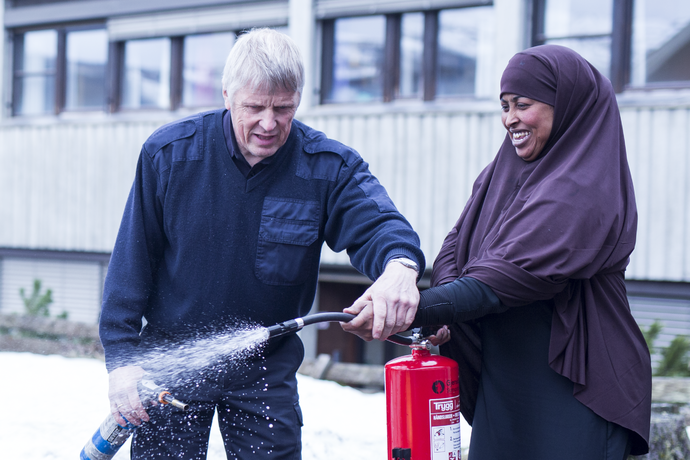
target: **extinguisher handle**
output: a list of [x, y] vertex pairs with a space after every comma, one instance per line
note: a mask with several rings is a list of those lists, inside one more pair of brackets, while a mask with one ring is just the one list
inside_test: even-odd
[[[307, 325], [324, 322], [348, 322], [355, 318], [356, 315], [342, 312], [321, 312], [287, 321], [268, 328], [269, 338], [276, 337], [300, 330]], [[411, 337], [407, 337], [397, 334], [387, 337], [387, 341], [401, 345], [412, 345], [415, 340]]]
[[399, 344], [397, 345], [409, 346], [414, 344], [415, 342], [414, 338], [411, 336], [403, 336], [399, 334], [395, 334], [390, 336], [386, 339], [386, 340], [392, 343]]

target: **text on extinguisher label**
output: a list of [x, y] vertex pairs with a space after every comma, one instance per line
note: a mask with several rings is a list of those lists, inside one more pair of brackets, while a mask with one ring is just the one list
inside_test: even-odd
[[460, 413], [459, 396], [455, 396], [448, 398], [430, 400], [431, 456], [431, 460], [461, 460]]

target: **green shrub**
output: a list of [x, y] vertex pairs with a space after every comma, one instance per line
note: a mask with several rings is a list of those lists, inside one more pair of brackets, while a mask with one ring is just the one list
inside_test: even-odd
[[659, 320], [655, 320], [646, 330], [642, 329], [643, 334], [651, 354], [657, 351], [661, 354], [661, 359], [654, 375], [659, 376], [669, 376], [686, 377], [690, 376], [690, 358], [687, 353], [690, 352], [690, 340], [684, 336], [676, 336], [666, 348], [661, 348], [657, 350], [654, 346], [655, 341], [659, 335], [663, 327]]
[[35, 278], [33, 286], [33, 291], [30, 297], [26, 297], [24, 288], [20, 288], [19, 292], [24, 304], [26, 314], [32, 316], [43, 316], [48, 317], [50, 314], [49, 309], [49, 305], [53, 302], [51, 289], [47, 289], [45, 293], [41, 294], [41, 281]]

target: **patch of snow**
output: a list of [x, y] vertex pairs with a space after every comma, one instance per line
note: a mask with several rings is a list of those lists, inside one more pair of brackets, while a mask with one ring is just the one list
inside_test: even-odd
[[[0, 419], [0, 443], [3, 458], [29, 460], [59, 460], [78, 457], [85, 444], [108, 414], [109, 407], [107, 395], [108, 379], [104, 363], [94, 359], [67, 358], [55, 355], [47, 356], [24, 353], [0, 352], [0, 393], [3, 398], [3, 415]], [[387, 458], [385, 394], [381, 393], [366, 393], [334, 383], [298, 375], [300, 402], [304, 417], [303, 437], [303, 460], [348, 460], [354, 458], [361, 460], [379, 460]], [[208, 460], [220, 460], [226, 458], [220, 433], [215, 422], [211, 433]], [[464, 452], [469, 444], [470, 428], [461, 417], [461, 438]], [[115, 455], [114, 460], [129, 460], [129, 442]]]

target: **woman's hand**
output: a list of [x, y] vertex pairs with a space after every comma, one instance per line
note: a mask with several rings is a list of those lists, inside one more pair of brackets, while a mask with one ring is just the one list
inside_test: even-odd
[[451, 337], [451, 334], [448, 326], [444, 326], [438, 330], [435, 335], [427, 337], [430, 343], [435, 346], [439, 346], [449, 341]]

